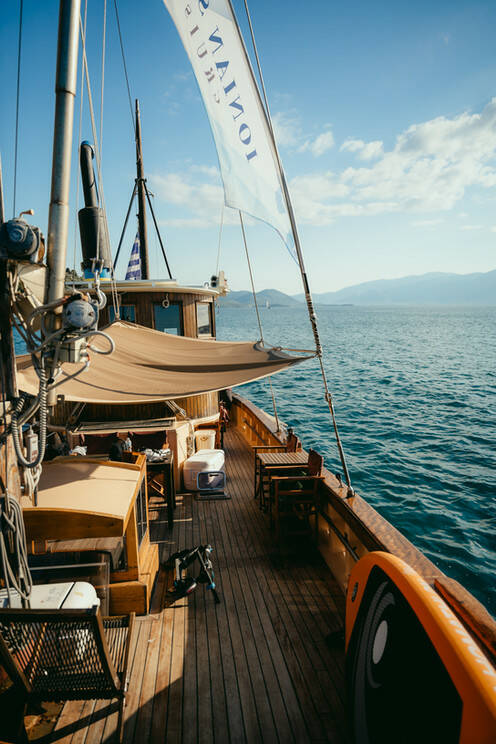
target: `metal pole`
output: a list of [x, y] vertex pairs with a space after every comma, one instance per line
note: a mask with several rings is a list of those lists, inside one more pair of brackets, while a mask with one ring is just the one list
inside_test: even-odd
[[121, 234], [116, 255], [116, 256], [113, 262], [113, 270], [115, 273], [116, 266], [118, 261], [123, 240], [127, 225], [131, 209], [136, 193], [137, 185], [135, 183], [127, 212], [123, 228]]
[[141, 273], [141, 279], [149, 279], [149, 272], [148, 249], [146, 221], [146, 192], [142, 154], [141, 139], [141, 131], [139, 103], [136, 99], [136, 147], [137, 169], [138, 214], [140, 247]]
[[158, 226], [150, 196], [150, 194], [146, 186], [146, 180], [145, 183], [145, 190], [148, 202], [154, 223], [156, 231], [157, 236], [159, 241], [163, 256], [170, 279], [172, 279], [172, 275], [167, 258]]
[[76, 85], [78, 49], [78, 32], [80, 8], [80, 0], [61, 0], [59, 14], [58, 47], [55, 91], [56, 95], [52, 171], [51, 194], [48, 223], [47, 248], [48, 280], [47, 303], [63, 297], [66, 263], [66, 254], [68, 231], [71, 154], [73, 135], [73, 120]]

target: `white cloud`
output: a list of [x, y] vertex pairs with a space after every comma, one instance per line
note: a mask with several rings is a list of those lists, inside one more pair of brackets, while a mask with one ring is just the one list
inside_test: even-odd
[[[184, 208], [187, 212], [187, 216], [181, 216], [160, 220], [162, 224], [178, 227], [187, 226], [195, 228], [202, 228], [219, 224], [224, 200], [224, 192], [220, 180], [218, 169], [208, 166], [191, 165], [188, 170], [180, 173], [155, 174], [150, 177], [150, 182], [157, 198], [161, 201], [172, 205], [176, 208]], [[239, 217], [237, 211], [224, 207], [224, 224], [239, 224]], [[199, 182], [198, 174], [208, 179]]]
[[341, 146], [340, 151], [358, 152], [363, 149], [365, 145], [364, 141], [351, 138], [348, 138]]
[[[452, 118], [442, 117], [411, 126], [398, 135], [391, 149], [386, 152], [380, 140], [370, 142], [349, 138], [340, 148], [343, 153], [349, 152], [354, 164], [340, 171], [325, 171], [297, 176], [290, 181], [290, 188], [298, 219], [303, 223], [326, 226], [342, 216], [362, 216], [396, 212], [418, 214], [414, 227], [427, 227], [441, 220], [436, 213], [452, 210], [470, 188], [488, 189], [496, 187], [496, 97], [478, 114], [465, 112]], [[209, 166], [191, 165], [189, 170], [158, 175], [151, 179], [155, 194], [164, 201], [184, 209], [184, 213], [174, 214], [175, 220], [187, 220], [193, 227], [219, 223], [223, 200], [223, 190], [217, 170]], [[302, 141], [298, 120], [294, 115], [285, 114], [275, 118], [284, 142], [296, 145]], [[332, 132], [328, 128], [319, 137], [307, 140], [306, 150], [319, 154], [331, 146]], [[238, 222], [236, 213], [226, 209], [225, 223]], [[475, 229], [480, 226], [465, 225], [465, 229]], [[357, 165], [355, 158], [364, 161]]]
[[357, 155], [361, 159], [377, 158], [373, 164], [346, 168], [340, 173], [323, 173], [319, 175], [295, 177], [291, 184], [295, 199], [295, 208], [301, 221], [323, 224], [342, 214], [376, 214], [382, 212], [434, 212], [452, 210], [470, 187], [489, 188], [496, 186], [496, 97], [478, 114], [463, 113], [452, 118], [442, 117], [411, 126], [399, 135], [391, 150], [385, 152], [381, 141], [366, 143], [362, 140], [350, 138], [344, 142], [340, 149]]
[[301, 137], [301, 128], [299, 120], [297, 116], [294, 112], [290, 113], [278, 112], [272, 117], [272, 122], [277, 143], [282, 146], [290, 147], [298, 144]]
[[384, 154], [382, 141], [373, 141], [366, 143], [362, 140], [360, 140], [349, 138], [341, 145], [340, 151], [356, 152], [361, 160], [369, 160], [380, 157]]
[[315, 157], [319, 157], [329, 150], [334, 146], [334, 138], [332, 132], [328, 130], [322, 133], [312, 140], [308, 140], [299, 148], [299, 152], [310, 151]]
[[273, 125], [277, 143], [283, 147], [296, 148], [298, 152], [310, 152], [315, 157], [319, 157], [331, 149], [334, 145], [334, 138], [329, 124], [325, 126], [325, 130], [321, 133], [315, 136], [304, 135], [300, 118], [295, 110], [283, 112], [277, 112], [272, 118]]
[[476, 225], [470, 224], [468, 225], [464, 225], [460, 227], [461, 230], [466, 231], [480, 230], [483, 229], [483, 225]]
[[422, 220], [414, 221], [410, 224], [414, 227], [430, 227], [444, 222], [444, 220], [442, 219], [425, 219], [427, 220]]

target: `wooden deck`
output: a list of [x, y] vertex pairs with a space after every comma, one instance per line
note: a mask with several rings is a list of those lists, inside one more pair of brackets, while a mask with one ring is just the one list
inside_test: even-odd
[[[212, 556], [217, 587], [222, 602], [218, 605], [201, 584], [190, 597], [169, 603], [170, 573], [162, 569], [156, 586], [150, 615], [137, 619], [130, 686], [126, 707], [125, 742], [170, 744], [242, 742], [345, 742], [344, 699], [344, 644], [331, 644], [328, 636], [343, 627], [344, 598], [319, 555], [307, 549], [293, 556], [275, 551], [267, 519], [253, 498], [253, 456], [237, 432], [229, 430], [225, 438], [229, 500], [200, 502], [190, 495], [179, 496], [173, 533], [168, 532], [164, 505], [158, 503], [153, 514], [152, 538], [160, 543], [162, 561], [176, 550], [208, 542], [215, 548]], [[116, 707], [107, 701], [66, 703], [54, 732], [43, 740], [74, 744], [92, 744], [115, 741]]]

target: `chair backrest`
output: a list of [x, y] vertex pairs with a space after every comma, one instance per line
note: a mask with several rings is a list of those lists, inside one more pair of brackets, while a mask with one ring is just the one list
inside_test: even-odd
[[295, 452], [301, 449], [301, 443], [298, 437], [292, 432], [290, 432], [287, 437], [286, 444], [286, 452]]
[[323, 464], [323, 457], [317, 452], [312, 449], [309, 450], [307, 471], [309, 476], [319, 476], [322, 474]]
[[109, 653], [99, 608], [95, 610], [36, 610], [0, 609], [0, 661], [13, 681], [24, 688], [26, 693], [47, 701], [110, 698], [120, 691], [120, 682]]

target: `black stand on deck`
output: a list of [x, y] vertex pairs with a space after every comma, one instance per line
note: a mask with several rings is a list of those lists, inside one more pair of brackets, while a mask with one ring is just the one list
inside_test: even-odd
[[[179, 598], [191, 594], [199, 583], [207, 584], [206, 588], [211, 590], [216, 603], [220, 603], [220, 599], [215, 588], [214, 575], [212, 563], [210, 557], [212, 550], [211, 545], [199, 545], [199, 546], [174, 553], [169, 558], [167, 563], [170, 567], [175, 566], [175, 572], [174, 587], [170, 592], [175, 598]], [[184, 574], [187, 568], [195, 562], [197, 559], [200, 564], [200, 571], [196, 578]]]

